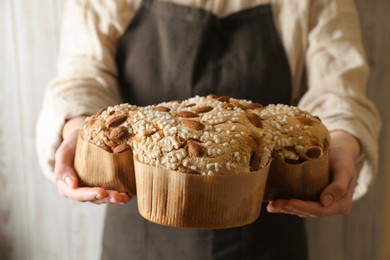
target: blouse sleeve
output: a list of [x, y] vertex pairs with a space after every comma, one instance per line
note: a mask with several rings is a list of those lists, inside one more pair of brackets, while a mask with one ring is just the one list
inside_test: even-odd
[[43, 103], [36, 126], [36, 144], [39, 161], [44, 173], [48, 178], [53, 179], [54, 158], [55, 152], [62, 141], [61, 134], [64, 123], [71, 118], [82, 115], [90, 115], [94, 113], [100, 108], [116, 104], [121, 102], [120, 92], [117, 86], [117, 73], [115, 61], [115, 53], [117, 40], [126, 28], [129, 21], [133, 15], [136, 4], [132, 5], [125, 0], [107, 1], [83, 0], [67, 0], [65, 4], [62, 28], [58, 68], [58, 73], [54, 80], [50, 82], [46, 90]]
[[372, 185], [377, 171], [378, 161], [378, 139], [380, 128], [380, 117], [372, 102], [366, 96], [366, 85], [369, 71], [362, 45], [357, 11], [352, 0], [339, 1], [335, 0], [317, 0], [312, 2], [310, 9], [308, 46], [306, 58], [306, 67], [308, 82], [308, 90], [299, 103], [300, 107], [320, 117], [329, 130], [344, 130], [355, 136], [360, 141], [364, 154], [364, 162], [358, 176], [358, 184], [354, 194], [354, 199], [358, 199], [366, 193]]

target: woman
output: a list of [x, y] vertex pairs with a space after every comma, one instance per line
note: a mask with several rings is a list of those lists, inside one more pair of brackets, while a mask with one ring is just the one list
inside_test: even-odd
[[[126, 205], [109, 205], [107, 210], [102, 259], [307, 259], [304, 227], [302, 217], [320, 217], [348, 213], [353, 201], [366, 193], [372, 183], [377, 165], [377, 140], [379, 128], [379, 116], [364, 94], [368, 70], [361, 44], [356, 11], [352, 0], [295, 0], [291, 1], [275, 0], [231, 0], [227, 1], [209, 0], [127, 0], [105, 1], [69, 0], [66, 4], [61, 50], [59, 76], [49, 85], [37, 128], [37, 141], [41, 164], [47, 175], [56, 180], [60, 194], [73, 200]], [[320, 203], [297, 200], [277, 200], [265, 205], [260, 218], [252, 224], [239, 228], [220, 230], [198, 230], [176, 229], [156, 225], [142, 219], [137, 212], [136, 202], [126, 194], [100, 188], [83, 188], [78, 186], [73, 161], [77, 131], [87, 116], [106, 106], [126, 102], [137, 105], [144, 105], [210, 93], [248, 99], [265, 104], [274, 103], [293, 104], [320, 117], [331, 132], [331, 158], [332, 182], [321, 194]], [[356, 171], [355, 164], [362, 161], [362, 168]]]

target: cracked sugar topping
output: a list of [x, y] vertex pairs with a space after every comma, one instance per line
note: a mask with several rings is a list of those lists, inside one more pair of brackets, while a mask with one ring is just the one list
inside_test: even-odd
[[221, 96], [210, 95], [206, 97], [197, 96], [186, 100], [166, 102], [151, 106], [139, 107], [127, 104], [122, 104], [108, 108], [86, 119], [83, 129], [83, 139], [109, 152], [118, 153], [131, 148], [134, 155], [141, 163], [185, 173], [207, 175], [248, 173], [263, 168], [273, 156], [280, 156], [290, 163], [297, 163], [319, 157], [326, 151], [327, 130], [317, 118], [292, 106], [278, 105], [270, 105], [266, 107], [254, 102]]

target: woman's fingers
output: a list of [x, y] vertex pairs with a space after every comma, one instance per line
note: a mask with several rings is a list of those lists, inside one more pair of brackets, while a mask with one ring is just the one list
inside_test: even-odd
[[[334, 177], [332, 183], [322, 192], [320, 202], [306, 201], [296, 199], [286, 200], [277, 200], [270, 202], [267, 208], [269, 212], [278, 213], [294, 214], [303, 217], [319, 217], [337, 215], [343, 215], [348, 214], [352, 206], [353, 198], [353, 193], [356, 186], [356, 178], [353, 170], [350, 170], [351, 165], [342, 163], [339, 167], [332, 168], [334, 169]], [[332, 198], [328, 200], [327, 196]]]
[[99, 200], [106, 198], [108, 195], [107, 191], [101, 188], [96, 187], [96, 188], [83, 187], [79, 187], [75, 188], [70, 186], [66, 183], [62, 181], [58, 180], [57, 184], [60, 195], [64, 197], [72, 199], [78, 201], [83, 202]]
[[130, 201], [132, 197], [132, 196], [126, 193], [119, 193], [115, 191], [112, 191], [108, 190], [108, 196], [105, 198], [99, 200], [91, 201], [92, 203], [99, 204], [104, 204], [115, 203], [124, 204]]
[[351, 209], [353, 201], [353, 195], [357, 182], [354, 161], [359, 152], [360, 147], [356, 139], [346, 132], [341, 131], [331, 132], [330, 167], [332, 174], [332, 181], [323, 191], [320, 196], [320, 201], [318, 202], [298, 200], [299, 199], [283, 200], [277, 200], [270, 202], [267, 208], [268, 212], [279, 213], [292, 214], [303, 217], [320, 217], [336, 215], [345, 215], [349, 213]]
[[118, 203], [123, 204], [128, 202], [131, 198], [128, 194], [110, 190], [106, 190], [99, 187], [78, 187], [78, 178], [76, 172], [73, 167], [73, 165], [76, 147], [78, 130], [74, 128], [67, 136], [56, 152], [55, 160], [56, 160], [54, 172], [57, 182], [58, 190], [61, 196], [77, 201], [84, 202], [90, 201], [97, 204], [110, 203]]
[[57, 183], [59, 192], [62, 196], [76, 201], [83, 202], [91, 202], [97, 204], [117, 203], [122, 204], [129, 202], [132, 197], [128, 194], [112, 190], [106, 190], [102, 188], [98, 187], [72, 187], [63, 181], [59, 180]]

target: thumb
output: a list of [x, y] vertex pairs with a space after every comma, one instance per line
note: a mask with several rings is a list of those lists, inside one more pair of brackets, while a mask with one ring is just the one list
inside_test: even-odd
[[330, 206], [334, 202], [343, 198], [347, 195], [349, 188], [356, 185], [355, 166], [354, 162], [355, 158], [360, 152], [360, 146], [358, 140], [348, 133], [343, 131], [332, 131], [330, 134], [331, 138], [330, 155], [330, 167], [333, 179], [329, 186], [325, 188], [320, 197], [321, 204], [326, 207]]
[[75, 154], [77, 139], [77, 131], [72, 132], [62, 143], [56, 152], [55, 159], [55, 163], [54, 174], [57, 181], [62, 181], [72, 188], [74, 188], [78, 186], [77, 179], [77, 175], [73, 167], [73, 163]]
[[332, 205], [332, 203], [341, 199], [345, 197], [348, 191], [350, 184], [354, 179], [355, 175], [354, 165], [352, 161], [348, 160], [340, 160], [335, 164], [331, 165], [331, 169], [333, 177], [332, 181], [324, 190], [321, 194], [320, 199], [321, 204], [325, 207]]
[[78, 179], [76, 174], [73, 168], [69, 167], [65, 165], [61, 165], [61, 166], [56, 167], [55, 173], [57, 181], [62, 181], [67, 184], [70, 188], [77, 188], [78, 186]]

